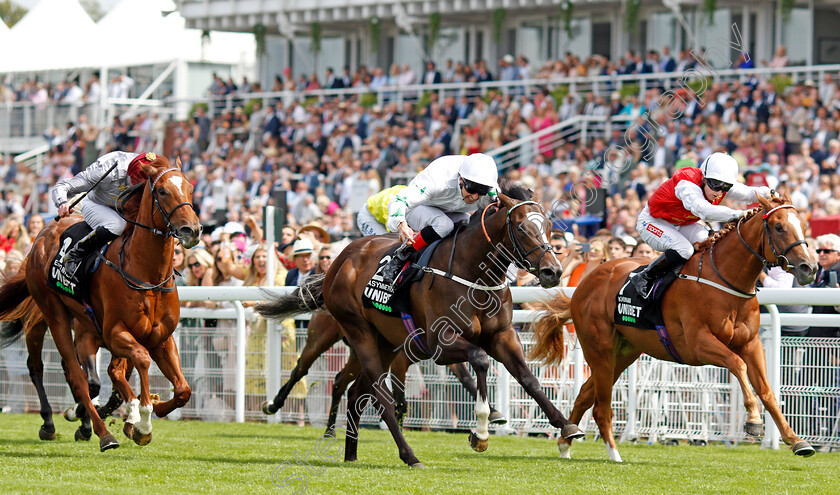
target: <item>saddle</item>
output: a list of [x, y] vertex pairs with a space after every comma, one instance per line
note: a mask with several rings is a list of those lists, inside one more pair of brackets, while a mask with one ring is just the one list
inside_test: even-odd
[[384, 253], [376, 271], [364, 289], [362, 296], [363, 307], [376, 309], [388, 316], [398, 317], [410, 311], [408, 296], [408, 289], [412, 283], [422, 278], [424, 274], [422, 268], [428, 265], [431, 257], [441, 240], [438, 240], [426, 247], [423, 251], [414, 254], [401, 270], [393, 287], [384, 283], [382, 278], [381, 272], [400, 245], [396, 245]]
[[643, 270], [646, 266], [642, 265], [629, 274], [623, 286], [616, 294], [616, 305], [614, 313], [614, 321], [618, 325], [644, 329], [656, 329], [665, 326], [661, 308], [661, 301], [667, 289], [677, 277], [682, 265], [668, 271], [660, 278], [655, 281], [649, 299], [643, 299], [636, 290], [634, 285], [630, 282], [630, 278]]
[[66, 252], [70, 249], [81, 239], [93, 230], [86, 222], [82, 221], [71, 226], [62, 233], [59, 241], [60, 249], [51, 262], [48, 278], [48, 286], [60, 293], [71, 298], [84, 305], [88, 298], [90, 277], [88, 276], [98, 269], [100, 262], [100, 252], [103, 256], [110, 243], [105, 245], [99, 252], [94, 252], [88, 255], [73, 277], [67, 275], [62, 260]]

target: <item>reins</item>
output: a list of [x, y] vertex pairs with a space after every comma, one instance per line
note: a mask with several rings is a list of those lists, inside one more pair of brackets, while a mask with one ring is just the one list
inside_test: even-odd
[[[544, 242], [527, 251], [522, 246], [517, 236], [514, 235], [510, 217], [511, 213], [518, 207], [526, 205], [537, 205], [540, 209], [544, 208], [536, 201], [528, 200], [517, 203], [507, 210], [505, 225], [508, 234], [508, 238], [514, 250], [513, 257], [507, 252], [499, 249], [498, 246], [494, 245], [487, 231], [485, 221], [485, 215], [490, 206], [497, 205], [499, 203], [491, 203], [486, 206], [481, 215], [481, 226], [486, 239], [494, 248], [500, 254], [510, 262], [511, 262], [535, 275], [543, 257], [547, 252], [551, 251], [551, 246]], [[528, 258], [533, 252], [538, 250], [542, 250], [535, 266], [531, 264]], [[517, 229], [524, 231], [521, 225], [517, 225]]]

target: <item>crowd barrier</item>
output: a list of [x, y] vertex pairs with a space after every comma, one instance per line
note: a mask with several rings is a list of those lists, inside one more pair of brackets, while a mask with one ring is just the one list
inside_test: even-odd
[[[185, 374], [194, 394], [186, 407], [174, 413], [173, 418], [226, 421], [306, 422], [315, 425], [325, 425], [334, 377], [346, 360], [349, 349], [341, 342], [314, 363], [304, 382], [294, 388], [282, 411], [268, 418], [259, 409], [266, 397], [272, 397], [287, 378], [304, 344], [307, 332], [290, 324], [265, 324], [239, 301], [267, 299], [264, 289], [249, 287], [183, 287], [178, 289], [182, 300], [225, 300], [225, 309], [183, 308], [176, 336]], [[738, 382], [727, 370], [710, 366], [694, 367], [656, 360], [644, 355], [620, 377], [613, 392], [614, 426], [622, 441], [687, 439], [695, 441], [742, 442], [746, 414]], [[840, 326], [840, 315], [780, 314], [774, 304], [836, 305], [840, 300], [840, 289], [761, 289], [757, 299], [770, 311], [762, 316], [762, 339], [766, 349], [769, 378], [789, 422], [800, 437], [818, 446], [840, 447], [840, 339], [780, 337], [780, 324]], [[424, 361], [410, 368], [405, 385], [410, 410], [403, 424], [409, 428], [464, 429], [474, 427], [474, 402], [447, 369]], [[498, 363], [492, 361], [487, 383], [492, 404], [509, 418], [509, 424], [495, 428], [498, 433], [550, 433], [554, 431], [535, 403]], [[568, 415], [580, 387], [590, 371], [573, 336], [566, 336], [567, 358], [559, 367], [528, 363], [552, 402]], [[25, 348], [22, 340], [0, 353], [0, 405], [7, 411], [36, 411], [39, 405], [27, 373]], [[44, 351], [46, 391], [56, 411], [72, 403], [57, 353], [49, 336]], [[516, 310], [513, 316], [525, 351], [533, 344], [528, 325], [537, 315], [534, 311]], [[512, 288], [514, 302], [523, 303], [554, 295], [560, 289]], [[106, 370], [110, 357], [105, 349], [96, 357], [103, 385], [100, 397], [104, 402], [111, 390]], [[150, 378], [152, 391], [168, 399], [172, 387], [153, 365]], [[765, 447], [779, 448], [779, 435], [769, 415], [765, 414]], [[589, 412], [580, 424], [588, 433], [597, 433], [597, 428]], [[363, 424], [378, 425], [379, 419], [369, 406], [362, 418]], [[339, 410], [338, 425], [345, 426], [346, 397]], [[267, 288], [276, 295], [291, 288]]]

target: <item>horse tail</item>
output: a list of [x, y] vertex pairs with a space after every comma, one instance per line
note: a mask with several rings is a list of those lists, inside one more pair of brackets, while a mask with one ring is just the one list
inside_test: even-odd
[[43, 319], [43, 315], [29, 294], [29, 290], [26, 283], [24, 270], [20, 270], [18, 273], [6, 280], [0, 288], [0, 321], [4, 322], [0, 326], [0, 347], [7, 347], [20, 337], [24, 331]]
[[299, 286], [291, 293], [266, 302], [260, 303], [255, 306], [255, 310], [264, 317], [281, 320], [303, 313], [309, 312], [313, 312], [320, 309], [325, 309], [323, 293], [324, 274], [316, 274], [307, 277], [303, 284]]
[[560, 294], [555, 298], [535, 303], [535, 308], [546, 312], [534, 323], [534, 344], [529, 353], [529, 359], [543, 362], [548, 365], [553, 364], [559, 365], [562, 361], [565, 353], [563, 326], [571, 319], [570, 298]]

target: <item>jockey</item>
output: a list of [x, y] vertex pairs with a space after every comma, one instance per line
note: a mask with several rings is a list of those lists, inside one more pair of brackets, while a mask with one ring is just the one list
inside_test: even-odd
[[154, 153], [131, 153], [116, 151], [104, 155], [76, 176], [58, 181], [51, 192], [51, 197], [58, 210], [59, 217], [65, 217], [73, 212], [68, 203], [68, 197], [84, 192], [90, 191], [81, 208], [82, 215], [93, 231], [77, 242], [75, 246], [66, 252], [62, 261], [67, 275], [72, 277], [87, 254], [93, 252], [119, 236], [125, 230], [126, 222], [116, 210], [116, 202], [121, 193], [127, 189], [148, 179], [140, 166], [158, 159]]
[[481, 197], [488, 194], [495, 195], [497, 190], [498, 170], [493, 158], [486, 154], [476, 153], [468, 156], [458, 155], [441, 156], [431, 163], [412, 180], [406, 188], [396, 194], [389, 204], [386, 228], [390, 231], [398, 232], [404, 243], [394, 254], [388, 265], [382, 271], [384, 283], [393, 284], [399, 270], [413, 253], [451, 233], [456, 223], [469, 218], [469, 214], [478, 209], [476, 204]]
[[404, 185], [397, 185], [381, 191], [370, 197], [366, 203], [366, 207], [360, 210], [357, 216], [357, 224], [363, 236], [378, 235], [385, 234], [389, 232], [386, 226], [389, 211], [388, 210], [389, 204], [395, 195], [407, 187]]
[[698, 168], [688, 167], [680, 169], [657, 189], [639, 215], [636, 226], [641, 238], [651, 247], [664, 253], [631, 280], [641, 297], [648, 298], [653, 281], [668, 271], [686, 262], [694, 252], [693, 243], [705, 240], [708, 236], [708, 230], [697, 220], [729, 222], [742, 218], [747, 212], [719, 205], [726, 196], [742, 203], [751, 203], [757, 201], [757, 196], [770, 197], [769, 187], [750, 187], [738, 182], [738, 164], [729, 154], [717, 152], [710, 155]]

